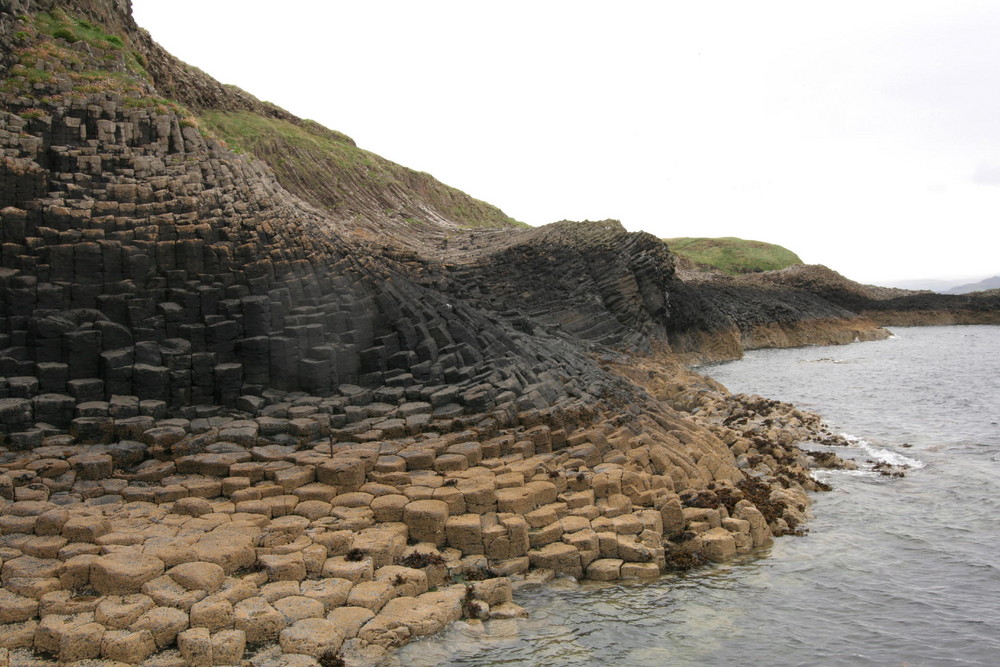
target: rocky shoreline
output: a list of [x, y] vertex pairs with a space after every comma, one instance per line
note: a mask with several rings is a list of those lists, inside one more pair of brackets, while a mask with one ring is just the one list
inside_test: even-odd
[[[562, 576], [600, 580], [642, 579], [767, 547], [773, 537], [803, 530], [816, 465], [846, 465], [835, 456], [804, 453], [798, 441], [836, 442], [817, 417], [760, 397], [732, 396], [683, 364], [738, 358], [745, 349], [848, 342], [884, 337], [872, 312], [1000, 312], [996, 299], [914, 297], [866, 290], [821, 267], [802, 267], [741, 278], [679, 274], [668, 246], [648, 233], [628, 233], [618, 221], [560, 222], [528, 230], [498, 209], [358, 148], [352, 140], [222, 84], [164, 52], [132, 19], [128, 0], [0, 0], [0, 585], [0, 664], [252, 665], [376, 664], [395, 647], [457, 621], [517, 618], [513, 584]], [[238, 142], [242, 124], [268, 139], [237, 154], [209, 125]]]
[[[101, 658], [104, 664], [184, 665], [225, 664], [281, 665], [374, 664], [394, 647], [460, 619], [516, 618], [525, 612], [512, 601], [512, 580], [542, 581], [558, 575], [601, 580], [647, 578], [769, 546], [772, 536], [798, 532], [808, 515], [808, 492], [821, 488], [807, 473], [818, 461], [794, 446], [799, 440], [832, 441], [817, 417], [760, 397], [734, 396], [671, 359], [648, 357], [615, 364], [614, 370], [644, 389], [648, 401], [641, 411], [609, 406], [547, 421], [525, 414], [516, 425], [490, 430], [465, 427], [481, 416], [448, 416], [417, 393], [344, 386], [332, 398], [280, 392], [240, 398], [240, 410], [196, 409], [186, 418], [167, 418], [160, 405], [130, 397], [78, 403], [69, 433], [51, 433], [30, 450], [4, 449], [0, 465], [1, 645], [18, 665], [32, 652], [64, 662]], [[3, 409], [30, 399], [7, 398]]]

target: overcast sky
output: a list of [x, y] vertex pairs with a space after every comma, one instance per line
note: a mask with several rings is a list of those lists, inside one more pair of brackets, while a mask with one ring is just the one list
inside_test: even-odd
[[665, 2], [365, 0], [318, 2], [299, 0], [133, 0], [135, 20], [172, 53], [216, 78], [353, 137], [361, 147], [436, 177], [534, 226], [564, 219], [620, 219], [627, 228], [665, 236], [734, 236], [783, 244], [809, 263], [821, 263], [864, 283], [914, 278], [987, 276], [1000, 273], [1000, 3], [987, 0], [788, 2]]

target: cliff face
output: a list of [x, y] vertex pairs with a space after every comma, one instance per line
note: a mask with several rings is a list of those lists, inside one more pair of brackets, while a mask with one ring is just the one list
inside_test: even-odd
[[691, 275], [691, 282], [709, 286], [731, 286], [739, 289], [762, 290], [772, 293], [805, 295], [809, 298], [825, 302], [834, 308], [859, 314], [883, 326], [897, 325], [974, 324], [1000, 323], [1000, 300], [997, 295], [988, 293], [957, 295], [950, 295], [885, 288], [858, 284], [825, 267], [800, 265], [776, 271], [731, 278]]
[[[227, 664], [239, 662], [246, 641], [332, 659], [342, 643], [355, 651], [382, 650], [464, 616], [514, 614], [503, 581], [426, 592], [453, 580], [542, 569], [602, 579], [657, 575], [667, 567], [722, 559], [765, 545], [803, 520], [810, 460], [791, 444], [806, 437], [826, 438], [816, 418], [763, 399], [734, 396], [681, 368], [674, 353], [733, 359], [746, 347], [854, 340], [881, 333], [842, 297], [794, 284], [680, 278], [665, 244], [608, 220], [524, 229], [492, 206], [357, 148], [351, 140], [218, 83], [167, 54], [133, 23], [125, 0], [0, 0], [0, 532], [4, 537], [2, 650], [31, 647], [67, 661], [95, 657], [134, 663], [174, 643], [189, 661], [209, 644]], [[319, 617], [291, 619], [257, 589], [269, 582], [291, 583], [325, 613], [348, 602], [346, 584], [360, 584], [349, 605], [379, 612], [351, 637]], [[95, 608], [130, 593], [143, 609], [126, 631]], [[216, 589], [223, 620], [196, 627], [194, 596]]]
[[[19, 23], [4, 15], [18, 61], [8, 71], [3, 117], [4, 299], [7, 338], [1, 363], [5, 376], [35, 375], [35, 364], [56, 364], [57, 389], [64, 390], [64, 381], [91, 378], [105, 382], [104, 394], [131, 394], [181, 405], [206, 401], [229, 403], [250, 384], [322, 392], [349, 381], [380, 385], [384, 371], [415, 371], [428, 377], [467, 366], [462, 354], [479, 363], [489, 344], [475, 335], [481, 315], [449, 304], [441, 293], [425, 294], [420, 282], [433, 282], [427, 263], [388, 236], [373, 238], [380, 201], [351, 217], [329, 215], [287, 192], [265, 165], [234, 154], [212, 137], [201, 134], [191, 111], [172, 100], [161, 99], [160, 77], [172, 91], [172, 72], [185, 69], [170, 58], [160, 64], [157, 48], [141, 33], [126, 31], [143, 49], [134, 51], [102, 38], [50, 37], [45, 31], [87, 32], [74, 14]], [[185, 101], [231, 108], [242, 104], [243, 95], [195, 82]], [[129, 17], [102, 3], [82, 3], [71, 8], [129, 29]], [[415, 190], [397, 197], [428, 210], [435, 208]], [[456, 226], [438, 214], [437, 226]], [[173, 363], [165, 365], [162, 350], [168, 348]], [[494, 335], [505, 337], [502, 324]]]
[[[516, 230], [503, 214], [437, 182], [359, 150], [348, 138], [309, 124], [221, 85], [166, 54], [132, 23], [125, 4], [96, 2], [12, 4], [2, 18], [14, 60], [5, 72], [2, 148], [4, 339], [0, 370], [6, 377], [33, 376], [46, 369], [46, 390], [63, 392], [85, 380], [101, 383], [103, 398], [119, 394], [181, 406], [202, 403], [232, 405], [238, 396], [274, 388], [323, 394], [345, 383], [376, 387], [399, 374], [434, 383], [453, 377], [476, 384], [505, 366], [581, 364], [590, 345], [648, 351], [654, 340], [694, 351], [706, 335], [730, 338], [756, 324], [852, 316], [817, 299], [770, 299], [692, 291], [675, 278], [671, 253], [651, 236], [627, 233], [616, 223], [562, 223], [538, 230]], [[234, 154], [209, 129], [244, 144], [245, 155]], [[266, 160], [283, 154], [277, 173], [250, 155]], [[538, 371], [530, 370], [518, 385], [536, 384]], [[494, 230], [471, 234], [461, 229], [485, 225]], [[738, 356], [738, 347], [727, 343], [725, 355]], [[574, 392], [564, 387], [556, 392], [568, 400]]]

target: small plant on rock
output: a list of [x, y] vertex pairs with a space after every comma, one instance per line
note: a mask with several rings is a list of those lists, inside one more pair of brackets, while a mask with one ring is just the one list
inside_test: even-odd
[[463, 616], [470, 619], [479, 619], [484, 612], [482, 604], [474, 598], [474, 588], [470, 585], [466, 585], [466, 591], [462, 603], [462, 608]]
[[22, 118], [27, 119], [38, 119], [47, 115], [43, 110], [36, 108], [29, 108], [22, 110], [19, 114]]
[[323, 667], [342, 667], [346, 664], [338, 651], [329, 650], [322, 653], [318, 659], [319, 666]]
[[466, 573], [465, 578], [470, 581], [480, 581], [498, 577], [497, 573], [490, 568], [474, 568]]
[[703, 565], [707, 563], [707, 559], [699, 552], [673, 551], [666, 554], [665, 570], [670, 571], [679, 572], [690, 570]]
[[68, 28], [59, 28], [53, 32], [53, 37], [57, 38], [62, 39], [68, 42], [73, 43], [77, 42], [79, 39], [73, 31]]
[[438, 553], [434, 552], [418, 552], [416, 551], [399, 560], [399, 564], [408, 567], [415, 569], [420, 569], [432, 565], [443, 565], [445, 562], [444, 558]]

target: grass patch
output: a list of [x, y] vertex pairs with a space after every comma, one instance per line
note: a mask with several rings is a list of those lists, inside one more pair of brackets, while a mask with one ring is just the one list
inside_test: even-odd
[[[97, 93], [118, 94], [129, 100], [147, 99], [151, 79], [143, 64], [144, 58], [139, 54], [127, 49], [123, 39], [86, 20], [76, 18], [59, 8], [21, 18], [20, 29], [15, 33], [21, 45], [13, 51], [17, 62], [9, 69], [7, 78], [0, 82], [0, 92], [31, 97], [38, 97], [37, 84], [56, 84], [59, 79], [69, 79], [74, 86], [69, 92], [49, 91], [42, 97], [57, 103], [67, 97], [77, 97]], [[83, 42], [90, 46], [89, 54], [82, 52], [73, 45]]]
[[124, 49], [126, 43], [118, 36], [109, 34], [100, 27], [88, 21], [76, 18], [61, 9], [57, 8], [49, 12], [40, 12], [34, 16], [34, 26], [42, 33], [73, 43], [83, 40], [92, 46], [104, 48], [110, 47], [119, 50]]
[[[423, 226], [430, 210], [463, 227], [508, 227], [520, 224], [498, 209], [443, 184], [427, 174], [410, 170], [357, 147], [351, 138], [309, 120], [286, 120], [248, 112], [206, 111], [197, 116], [173, 100], [157, 97], [142, 54], [131, 50], [126, 37], [109, 34], [101, 27], [58, 8], [20, 18], [16, 26], [17, 46], [12, 52], [14, 63], [0, 83], [0, 93], [33, 101], [7, 103], [15, 113], [21, 105], [26, 118], [37, 117], [70, 101], [86, 101], [92, 97], [119, 96], [122, 108], [176, 115], [181, 125], [216, 137], [236, 152], [251, 155], [269, 164], [283, 186], [313, 204], [343, 213], [371, 210], [372, 202], [384, 203], [382, 216], [400, 218], [416, 228]], [[393, 208], [393, 214], [384, 214], [384, 208]]]
[[740, 239], [735, 237], [705, 238], [681, 237], [663, 240], [672, 252], [697, 263], [713, 267], [730, 274], [737, 274], [776, 270], [803, 263], [795, 253], [781, 246], [757, 241]]
[[202, 113], [199, 119], [235, 151], [255, 154], [263, 160], [272, 144], [281, 143], [318, 158], [324, 157], [341, 166], [360, 165], [374, 167], [374, 155], [356, 148], [352, 140], [345, 135], [327, 129], [312, 121], [305, 121], [301, 126], [283, 119], [267, 118], [251, 112], [230, 112], [209, 110]]
[[[310, 202], [328, 209], [336, 209], [341, 206], [356, 207], [355, 198], [365, 191], [382, 200], [387, 192], [406, 193], [464, 227], [507, 227], [519, 224], [494, 207], [447, 186], [427, 174], [408, 169], [358, 147], [350, 137], [309, 120], [294, 122], [282, 119], [265, 117], [249, 111], [234, 112], [209, 110], [202, 112], [199, 117], [202, 127], [221, 139], [235, 152], [248, 154], [268, 163], [284, 186]], [[397, 205], [379, 210], [388, 217], [400, 216], [413, 226], [422, 224], [421, 218], [406, 209], [405, 194]], [[370, 201], [370, 197], [362, 197], [362, 201]]]
[[48, 116], [43, 110], [36, 108], [28, 108], [26, 109], [22, 109], [19, 113], [20, 116], [25, 119], [38, 119]]

